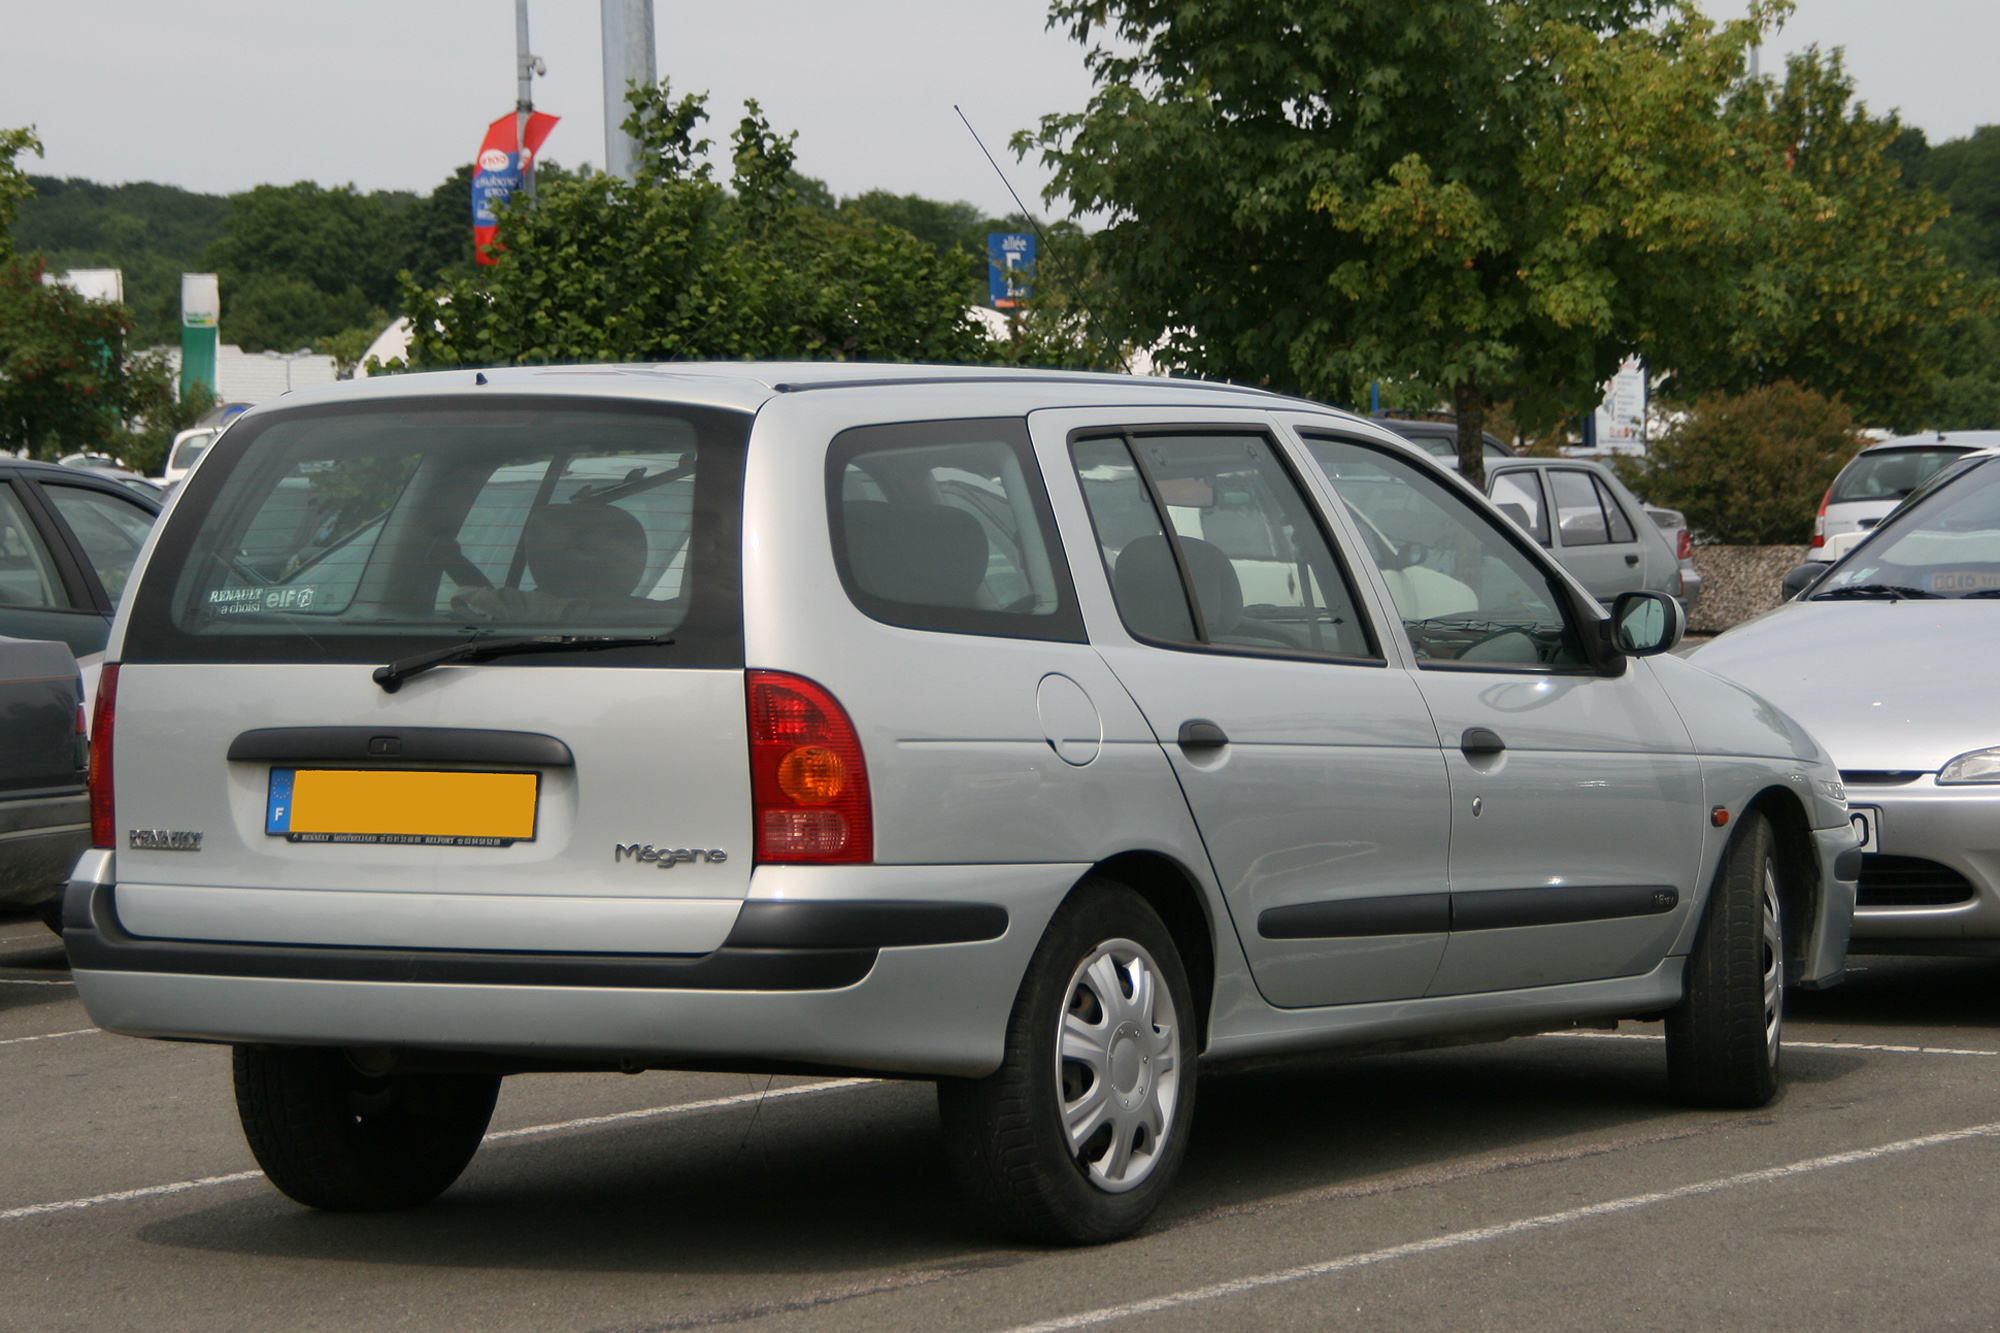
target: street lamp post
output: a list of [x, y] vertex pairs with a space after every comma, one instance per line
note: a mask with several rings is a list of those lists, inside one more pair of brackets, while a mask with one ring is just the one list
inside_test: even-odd
[[621, 128], [630, 111], [624, 97], [632, 84], [650, 88], [657, 80], [653, 0], [600, 0], [603, 62], [603, 89], [607, 172], [630, 181], [635, 176], [636, 144]]
[[528, 123], [533, 110], [532, 93], [532, 80], [535, 75], [546, 73], [546, 64], [530, 51], [527, 0], [515, 0], [517, 51], [517, 69], [516, 146], [522, 173], [522, 188], [530, 201], [535, 197], [535, 163], [527, 147]]

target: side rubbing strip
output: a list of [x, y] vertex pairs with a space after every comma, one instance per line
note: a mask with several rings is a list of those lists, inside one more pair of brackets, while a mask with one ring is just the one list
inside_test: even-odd
[[1301, 939], [1443, 933], [1450, 928], [1450, 894], [1434, 893], [1295, 904], [1266, 910], [1258, 916], [1258, 933], [1266, 939]]
[[1665, 886], [1555, 886], [1452, 894], [1452, 929], [1462, 931], [1559, 924], [1660, 914], [1673, 910], [1680, 903], [1678, 890]]

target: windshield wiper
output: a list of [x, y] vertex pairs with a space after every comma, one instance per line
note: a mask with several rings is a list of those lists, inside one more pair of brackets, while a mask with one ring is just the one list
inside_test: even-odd
[[485, 661], [504, 656], [550, 652], [582, 652], [628, 647], [669, 645], [675, 641], [671, 635], [647, 636], [571, 635], [541, 635], [480, 639], [399, 659], [374, 670], [371, 678], [387, 693], [396, 693], [405, 680], [438, 666], [452, 663]]
[[1811, 596], [1808, 600], [1827, 600], [1849, 598], [1881, 598], [1891, 600], [1914, 599], [1941, 599], [1941, 594], [1906, 586], [1880, 583], [1868, 583], [1831, 589]]
[[1988, 587], [1974, 590], [1960, 594], [1960, 599], [1991, 598], [2000, 598], [2000, 587]]

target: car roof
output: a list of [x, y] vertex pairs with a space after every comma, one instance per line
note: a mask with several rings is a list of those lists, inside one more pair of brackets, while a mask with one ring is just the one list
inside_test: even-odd
[[1148, 403], [1214, 406], [1237, 405], [1332, 414], [1353, 422], [1366, 419], [1316, 401], [1287, 396], [1267, 389], [1219, 382], [1110, 373], [951, 365], [832, 362], [673, 362], [628, 364], [608, 363], [453, 369], [357, 379], [288, 393], [244, 413], [248, 417], [299, 405], [468, 393], [486, 389], [503, 392], [660, 399], [753, 412], [780, 396], [843, 390], [888, 390], [925, 387], [1038, 385], [1048, 406]]
[[116, 475], [140, 476], [136, 473], [113, 474], [106, 471], [69, 466], [38, 460], [0, 457], [0, 476], [22, 476], [40, 479], [73, 482], [81, 481], [95, 488], [138, 500], [141, 504], [151, 503], [156, 510], [159, 506], [157, 498], [149, 499], [116, 480]]
[[1969, 431], [1932, 432], [1916, 435], [1895, 437], [1866, 446], [1860, 453], [1908, 449], [1958, 448], [1968, 450], [2000, 447], [2000, 431]]

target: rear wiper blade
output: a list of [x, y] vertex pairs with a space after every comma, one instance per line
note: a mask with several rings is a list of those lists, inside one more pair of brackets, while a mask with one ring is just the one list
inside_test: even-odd
[[1912, 599], [1939, 599], [1941, 594], [1906, 586], [1880, 583], [1869, 583], [1837, 588], [1814, 594], [1808, 600], [1826, 600], [1848, 598], [1882, 598], [1891, 600]]
[[572, 635], [537, 635], [473, 640], [449, 647], [412, 655], [377, 668], [371, 678], [387, 693], [396, 693], [406, 679], [441, 665], [463, 662], [479, 662], [505, 656], [549, 652], [582, 652], [628, 647], [669, 645], [675, 641], [670, 634], [646, 636]]

